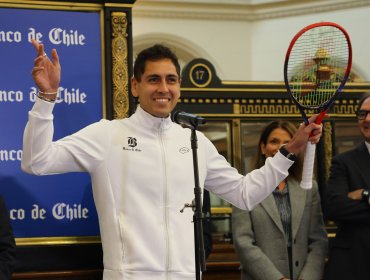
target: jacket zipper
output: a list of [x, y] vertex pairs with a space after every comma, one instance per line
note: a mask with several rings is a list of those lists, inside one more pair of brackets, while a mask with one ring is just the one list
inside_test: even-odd
[[160, 126], [159, 134], [160, 138], [161, 151], [163, 167], [163, 176], [164, 180], [163, 184], [163, 193], [164, 211], [163, 216], [164, 214], [165, 240], [166, 252], [165, 261], [166, 275], [166, 279], [169, 280], [170, 257], [169, 225], [168, 224], [168, 199], [167, 180], [166, 159], [166, 152], [163, 137], [163, 127], [164, 123], [162, 122]]

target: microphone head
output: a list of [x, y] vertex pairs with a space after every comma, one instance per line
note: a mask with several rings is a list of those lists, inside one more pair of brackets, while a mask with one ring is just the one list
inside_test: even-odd
[[177, 121], [177, 117], [179, 113], [184, 112], [182, 111], [178, 110], [172, 113], [171, 114], [171, 119], [173, 122], [178, 123]]
[[195, 128], [200, 125], [202, 125], [206, 123], [206, 120], [203, 118], [196, 115], [195, 115], [181, 111], [175, 111], [171, 116], [172, 121], [173, 121], [179, 124], [183, 124], [189, 126], [195, 127]]

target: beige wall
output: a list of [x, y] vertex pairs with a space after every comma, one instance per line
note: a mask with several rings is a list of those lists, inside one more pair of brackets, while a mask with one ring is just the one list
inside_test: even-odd
[[347, 31], [351, 39], [353, 52], [353, 71], [355, 71], [368, 81], [370, 81], [370, 6], [358, 8], [322, 13], [310, 14], [298, 16], [259, 21], [253, 23], [253, 44], [252, 51], [253, 55], [252, 63], [253, 67], [252, 74], [248, 79], [255, 80], [281, 80], [283, 79], [283, 65], [286, 51], [291, 40], [296, 33], [302, 28], [314, 22], [327, 21], [333, 21], [343, 26]]
[[163, 0], [138, 0], [134, 6], [133, 13], [133, 41], [134, 53], [156, 42], [166, 43], [174, 48], [184, 64], [194, 58], [199, 57], [207, 59], [214, 65], [218, 75], [223, 80], [264, 81], [283, 81], [283, 65], [286, 50], [292, 38], [300, 29], [309, 24], [320, 21], [333, 21], [342, 25], [349, 32], [353, 46], [353, 70], [367, 81], [370, 81], [370, 1], [357, 0], [347, 1], [342, 0], [310, 1], [299, 0], [277, 1], [239, 1], [235, 0], [221, 1], [201, 0], [197, 1]]

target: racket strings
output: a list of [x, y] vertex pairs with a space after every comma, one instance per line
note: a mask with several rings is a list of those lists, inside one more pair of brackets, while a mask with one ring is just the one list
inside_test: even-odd
[[311, 108], [320, 107], [331, 100], [335, 95], [338, 89], [347, 78], [347, 68], [349, 57], [349, 47], [346, 37], [341, 30], [333, 26], [322, 26], [310, 29], [302, 34], [296, 41], [291, 51], [287, 70], [289, 85], [292, 95], [302, 106], [306, 106]]

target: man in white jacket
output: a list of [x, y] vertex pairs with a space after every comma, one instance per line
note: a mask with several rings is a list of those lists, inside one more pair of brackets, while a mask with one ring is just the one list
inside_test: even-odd
[[[127, 280], [186, 280], [195, 279], [194, 242], [192, 218], [192, 211], [179, 212], [185, 202], [191, 201], [194, 195], [193, 190], [194, 181], [189, 129], [185, 129], [171, 121], [170, 115], [180, 96], [180, 68], [176, 55], [169, 49], [161, 45], [155, 45], [141, 52], [135, 61], [134, 72], [131, 82], [133, 95], [139, 99], [140, 105], [134, 114], [128, 118], [113, 121], [103, 120], [88, 126], [74, 134], [53, 142], [53, 117], [52, 112], [60, 81], [60, 65], [56, 50], [52, 49], [51, 60], [45, 55], [43, 45], [33, 41], [37, 53], [32, 74], [34, 80], [39, 89], [38, 97], [29, 115], [29, 120], [25, 129], [22, 168], [26, 172], [38, 175], [72, 172], [88, 172], [91, 176], [94, 197], [98, 214], [104, 257], [104, 280]], [[240, 175], [217, 151], [213, 144], [202, 134], [198, 133], [198, 160], [200, 185], [238, 207], [245, 209], [251, 209], [267, 197], [288, 174], [288, 169], [294, 162], [285, 156], [303, 151], [308, 141], [315, 143], [319, 141], [322, 131], [321, 126], [314, 123], [314, 116], [308, 126], [301, 126], [294, 138], [285, 147], [282, 152], [267, 160], [265, 166], [245, 176]]]

